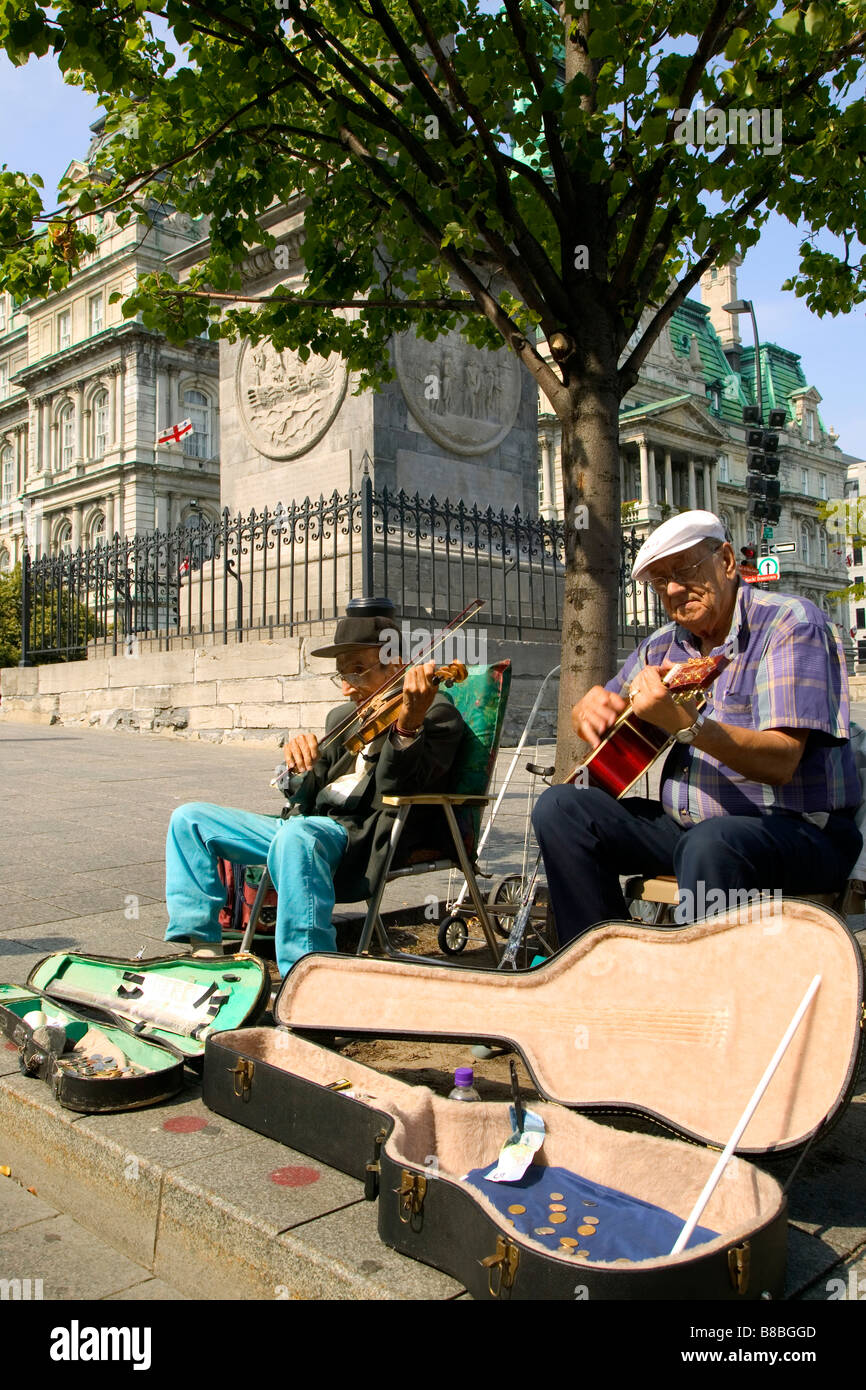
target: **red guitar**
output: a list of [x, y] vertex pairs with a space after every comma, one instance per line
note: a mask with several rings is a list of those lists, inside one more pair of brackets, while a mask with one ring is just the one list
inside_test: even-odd
[[[588, 784], [599, 788], [618, 798], [622, 797], [674, 742], [673, 736], [640, 718], [629, 708], [621, 714], [614, 725], [598, 746], [567, 780], [573, 783], [584, 769]], [[727, 663], [727, 658], [721, 656], [692, 659], [673, 665], [662, 679], [678, 703], [686, 702], [698, 695], [700, 704], [706, 703], [699, 693], [713, 682]]]

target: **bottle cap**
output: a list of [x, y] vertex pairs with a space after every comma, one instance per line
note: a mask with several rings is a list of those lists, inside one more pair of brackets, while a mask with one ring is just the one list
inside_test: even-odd
[[456, 1086], [468, 1087], [473, 1085], [474, 1077], [474, 1072], [472, 1067], [460, 1067], [455, 1070], [454, 1077], [454, 1081]]

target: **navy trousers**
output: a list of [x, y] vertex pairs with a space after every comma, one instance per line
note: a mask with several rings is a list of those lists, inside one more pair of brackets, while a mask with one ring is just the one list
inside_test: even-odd
[[735, 906], [737, 891], [750, 890], [768, 894], [802, 895], [838, 891], [861, 850], [861, 835], [848, 812], [833, 812], [824, 831], [794, 813], [774, 812], [752, 816], [718, 816], [684, 829], [655, 801], [634, 797], [619, 801], [599, 789], [568, 784], [547, 788], [536, 804], [531, 818], [543, 859], [561, 946], [600, 921], [628, 918], [619, 876], [675, 874], [681, 893], [677, 922], [687, 922], [720, 910], [719, 893]]

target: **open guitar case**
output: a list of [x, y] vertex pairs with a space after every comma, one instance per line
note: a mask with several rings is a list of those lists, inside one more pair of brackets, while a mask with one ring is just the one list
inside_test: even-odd
[[[831, 911], [792, 899], [747, 907], [680, 930], [659, 930], [615, 921], [593, 929], [535, 969], [518, 973], [319, 954], [303, 957], [286, 977], [274, 1007], [278, 1029], [245, 1029], [210, 1035], [206, 1048], [203, 1100], [213, 1110], [365, 1181], [367, 1198], [378, 1198], [379, 1237], [389, 1246], [453, 1275], [477, 1298], [556, 1299], [778, 1299], [784, 1292], [788, 1206], [778, 1179], [749, 1160], [796, 1155], [840, 1116], [855, 1084], [862, 1038], [863, 980], [859, 947], [841, 919]], [[321, 1034], [509, 1043], [519, 1051], [544, 1102], [528, 1104], [545, 1119], [545, 1140], [525, 1178], [539, 1184], [545, 1200], [565, 1197], [549, 1226], [524, 1229], [529, 1201], [523, 1187], [485, 1181], [511, 1129], [506, 1103], [461, 1104], [348, 1059], [314, 1041]], [[568, 1245], [550, 1248], [596, 1207], [609, 1227], [606, 1201], [567, 1196], [562, 1173], [626, 1196], [637, 1222], [646, 1206], [670, 1215], [678, 1235], [816, 973], [822, 981], [700, 1219], [701, 1227], [683, 1253], [670, 1255], [674, 1239], [652, 1253], [623, 1258], [610, 1243], [602, 1260], [602, 1226], [584, 1224]], [[632, 1114], [654, 1121], [675, 1138], [625, 1128]], [[615, 1114], [619, 1119], [607, 1125], [576, 1111]]]
[[[251, 954], [232, 957], [169, 956], [139, 961], [61, 951], [39, 962], [29, 974], [26, 986], [0, 983], [0, 1033], [17, 1046], [21, 1072], [44, 1080], [63, 1107], [85, 1113], [106, 1113], [144, 1107], [167, 1099], [182, 1090], [185, 1065], [201, 1071], [207, 1037], [212, 1030], [241, 1028], [258, 1019], [268, 1003], [270, 983], [266, 965]], [[63, 1027], [30, 1026], [25, 1017], [38, 1012]], [[78, 1056], [97, 1059], [83, 1068]], [[118, 1052], [128, 1065], [118, 1065]]]

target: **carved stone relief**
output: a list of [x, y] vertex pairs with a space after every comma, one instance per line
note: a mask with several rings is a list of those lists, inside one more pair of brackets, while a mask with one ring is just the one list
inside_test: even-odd
[[273, 459], [286, 460], [301, 456], [322, 438], [335, 418], [344, 398], [348, 376], [344, 363], [335, 353], [326, 359], [313, 353], [305, 364], [294, 351], [287, 348], [278, 353], [268, 339], [256, 345], [244, 340], [239, 356], [236, 374], [236, 395], [244, 433], [256, 450]]
[[436, 442], [455, 453], [468, 456], [487, 452], [500, 443], [514, 426], [520, 403], [520, 364], [514, 355], [504, 350], [495, 351], [474, 348], [455, 330], [432, 342], [417, 338], [414, 332], [399, 335], [395, 340], [395, 354], [398, 379], [411, 413], [423, 430]]

